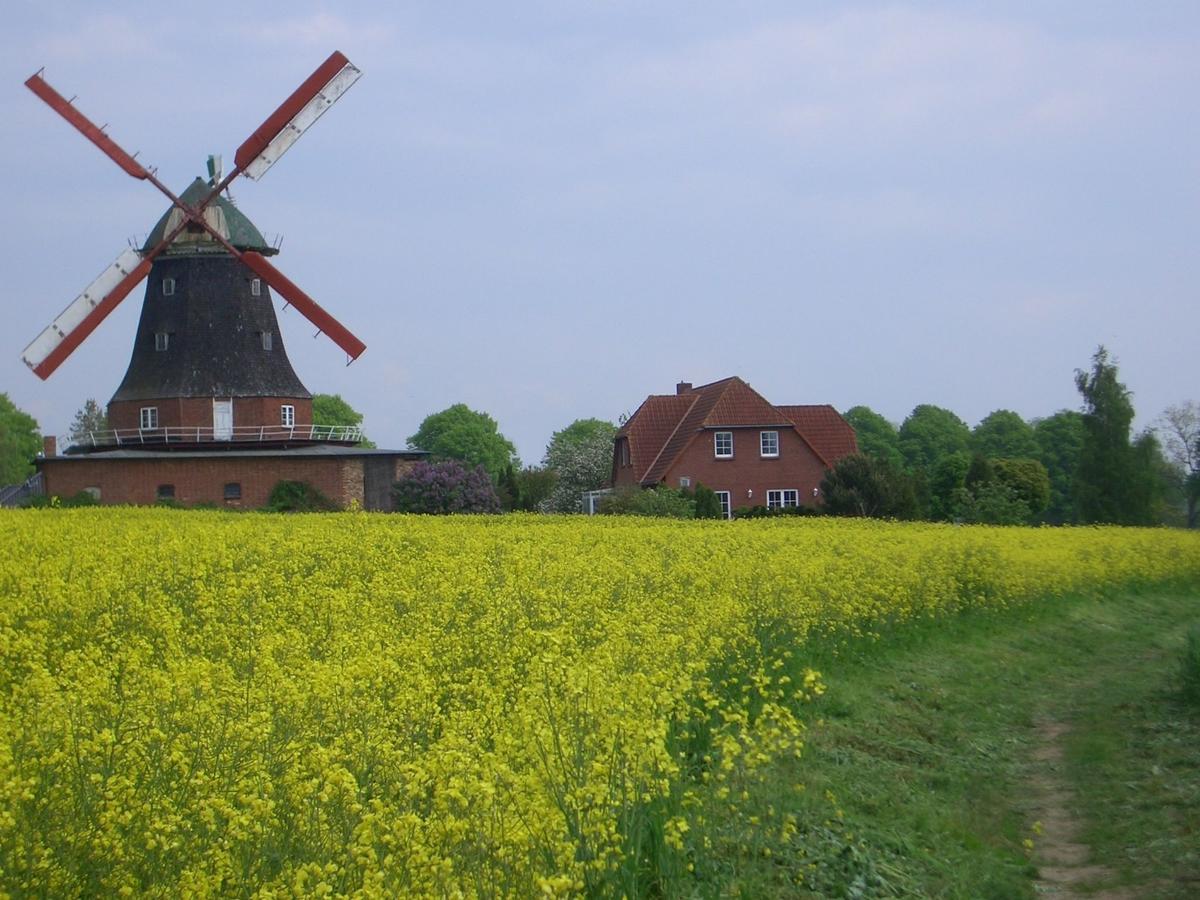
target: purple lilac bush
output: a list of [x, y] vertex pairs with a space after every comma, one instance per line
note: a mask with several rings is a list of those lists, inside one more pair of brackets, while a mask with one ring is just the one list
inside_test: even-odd
[[497, 513], [501, 511], [500, 501], [489, 475], [481, 465], [470, 471], [457, 461], [419, 462], [393, 486], [394, 505], [397, 512], [428, 514], [475, 513]]

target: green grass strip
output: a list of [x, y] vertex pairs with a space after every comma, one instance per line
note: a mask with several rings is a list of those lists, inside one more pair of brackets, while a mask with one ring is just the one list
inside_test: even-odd
[[[804, 756], [775, 763], [741, 796], [708, 799], [704, 807], [704, 850], [696, 854], [694, 870], [666, 893], [732, 896], [933, 897], [994, 898], [1033, 897], [1059, 889], [1082, 896], [1109, 888], [1127, 888], [1136, 896], [1191, 898], [1200, 894], [1200, 707], [1186, 699], [1181, 673], [1188, 631], [1200, 622], [1200, 595], [1185, 593], [1146, 593], [1035, 604], [1005, 613], [975, 613], [897, 630], [877, 641], [828, 642], [807, 648], [796, 662], [821, 670], [829, 690], [803, 710], [809, 726]], [[1050, 788], [1064, 821], [1041, 822]], [[1057, 864], [1074, 852], [1072, 865]]]

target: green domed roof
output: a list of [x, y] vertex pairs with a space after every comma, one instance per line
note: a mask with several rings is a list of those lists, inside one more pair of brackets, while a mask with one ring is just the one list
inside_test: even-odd
[[[265, 256], [275, 255], [278, 251], [275, 247], [270, 246], [255, 225], [224, 195], [218, 195], [209, 202], [205, 212], [210, 224], [224, 232], [230, 244], [240, 250], [253, 250]], [[201, 250], [224, 250], [208, 234], [186, 230], [177, 236], [170, 250], [196, 251]], [[182, 214], [173, 206], [163, 214], [150, 232], [142, 248], [143, 253], [147, 252], [159, 243], [170, 229], [177, 224]], [[181, 202], [193, 206], [202, 201], [211, 190], [211, 185], [198, 176], [180, 196]], [[175, 221], [170, 223], [174, 213]]]

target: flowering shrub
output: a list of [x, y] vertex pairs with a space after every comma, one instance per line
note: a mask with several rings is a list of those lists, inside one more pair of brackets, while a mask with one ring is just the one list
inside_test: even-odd
[[973, 607], [994, 609], [1119, 586], [1193, 580], [1200, 574], [1200, 541], [1194, 533], [1128, 529], [1033, 530], [792, 518], [733, 523], [618, 517], [542, 517], [228, 516], [220, 512], [98, 508], [0, 512], [0, 892], [43, 896], [480, 896], [647, 893], [646, 879], [682, 878], [707, 852], [700, 791], [736, 801], [773, 762], [801, 751], [803, 700], [822, 691], [821, 677], [804, 666], [805, 644], [823, 634], [859, 633]]
[[451, 460], [442, 462], [418, 462], [392, 487], [396, 512], [431, 514], [466, 513], [499, 513], [501, 508], [500, 501], [490, 477], [481, 465], [469, 471], [460, 462]]

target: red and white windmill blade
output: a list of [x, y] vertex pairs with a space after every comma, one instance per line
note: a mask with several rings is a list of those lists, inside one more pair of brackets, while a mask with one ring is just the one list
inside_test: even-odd
[[24, 82], [29, 88], [132, 177], [152, 183], [183, 212], [181, 222], [147, 253], [126, 250], [21, 353], [24, 361], [42, 380], [48, 377], [149, 273], [152, 262], [191, 223], [196, 223], [334, 341], [353, 361], [366, 349], [363, 343], [256, 251], [239, 251], [204, 218], [203, 209], [241, 173], [256, 181], [362, 74], [344, 55], [336, 51], [292, 93], [235, 152], [235, 168], [194, 207], [184, 203], [156, 178], [155, 172], [141, 165], [46, 82], [39, 71]]

